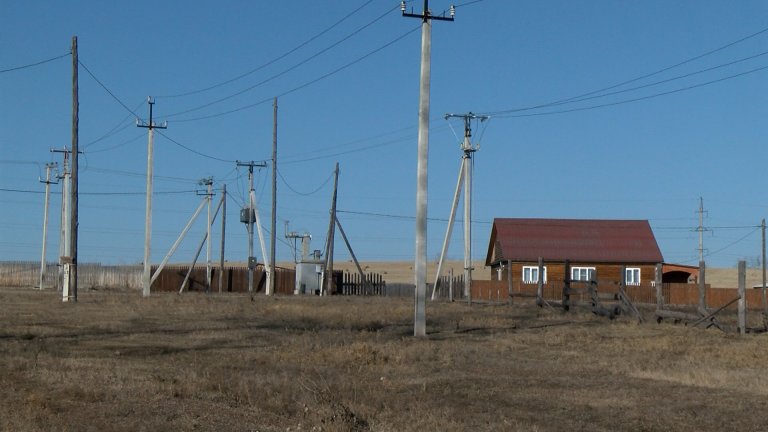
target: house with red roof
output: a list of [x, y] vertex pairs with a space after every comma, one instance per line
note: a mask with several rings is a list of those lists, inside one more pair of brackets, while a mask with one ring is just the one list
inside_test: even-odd
[[[664, 260], [648, 220], [600, 220], [496, 218], [493, 223], [485, 265], [491, 267], [491, 280], [507, 280], [509, 270], [514, 283], [535, 284], [542, 278], [544, 282], [565, 280], [578, 281], [598, 280], [603, 283], [634, 285], [651, 285], [656, 279], [656, 265], [662, 264], [662, 282], [686, 283], [698, 275], [696, 267], [663, 264]], [[543, 268], [539, 269], [539, 259], [543, 260]]]

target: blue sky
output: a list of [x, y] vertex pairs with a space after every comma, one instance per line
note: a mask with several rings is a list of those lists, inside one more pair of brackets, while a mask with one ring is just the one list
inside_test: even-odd
[[[272, 138], [272, 98], [278, 96], [278, 261], [292, 260], [291, 242], [284, 242], [284, 221], [290, 221], [290, 230], [312, 233], [312, 249], [324, 248], [334, 164], [340, 162], [338, 215], [360, 260], [413, 260], [420, 44], [419, 20], [401, 17], [397, 1], [135, 1], [131, 2], [59, 1], [0, 2], [0, 249], [0, 260], [39, 260], [42, 237], [44, 164], [62, 159], [48, 150], [70, 145], [71, 36], [78, 35], [80, 62], [80, 147], [80, 262], [139, 263], [143, 255], [146, 130], [135, 127], [135, 117], [147, 118], [146, 96], [155, 96], [155, 119], [169, 124], [155, 140], [155, 192], [153, 220], [153, 261], [160, 261], [199, 203], [197, 180], [211, 176], [216, 187], [228, 184], [227, 260], [245, 260], [248, 238], [237, 214], [246, 197], [247, 172], [231, 161], [270, 159]], [[764, 80], [768, 74], [768, 3], [761, 1], [537, 1], [457, 1], [456, 21], [433, 23], [429, 181], [428, 259], [438, 258], [460, 163], [461, 122], [443, 120], [443, 114], [472, 112], [492, 115], [473, 136], [482, 146], [475, 155], [473, 256], [484, 258], [493, 217], [649, 219], [667, 262], [697, 263], [699, 196], [704, 198], [708, 265], [728, 268], [742, 258], [753, 260], [761, 254], [759, 223], [768, 209], [763, 177], [768, 127]], [[270, 169], [256, 172], [258, 204], [268, 230], [270, 198]], [[52, 195], [48, 259], [57, 259], [60, 195]], [[201, 218], [173, 259], [190, 261], [204, 229]], [[461, 229], [455, 229], [449, 257], [461, 258]], [[449, 8], [449, 1], [431, 0], [435, 13]], [[337, 247], [337, 259], [350, 259], [344, 247]], [[33, 67], [14, 69], [59, 56], [64, 57]], [[214, 230], [216, 257], [219, 227]], [[419, 12], [422, 2], [408, 2]]]

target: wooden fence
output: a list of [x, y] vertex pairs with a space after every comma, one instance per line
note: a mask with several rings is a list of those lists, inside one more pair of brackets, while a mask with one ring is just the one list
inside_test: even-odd
[[386, 295], [386, 283], [381, 274], [375, 273], [366, 273], [364, 279], [359, 273], [339, 272], [334, 272], [337, 285], [337, 294], [346, 295], [381, 296]]
[[[661, 286], [666, 305], [677, 306], [696, 306], [699, 302], [699, 288], [697, 284], [666, 283]], [[478, 300], [500, 302], [507, 302], [509, 298], [509, 285], [506, 281], [472, 280], [472, 300]], [[715, 308], [721, 307], [738, 296], [737, 288], [713, 288], [708, 286], [705, 294], [708, 307]], [[635, 304], [656, 304], [656, 287], [649, 285], [630, 285], [625, 287], [626, 293]], [[543, 285], [543, 298], [547, 300], [562, 301], [563, 287], [564, 281], [549, 281]], [[748, 289], [746, 295], [747, 309], [762, 309], [761, 289]], [[526, 284], [515, 281], [512, 285], [512, 292], [518, 294], [526, 294], [535, 298], [537, 291], [537, 284]], [[619, 285], [615, 283], [602, 283], [598, 282], [598, 292], [614, 294], [618, 293]], [[590, 301], [589, 296], [585, 294], [571, 295], [571, 301]], [[725, 310], [736, 310], [738, 306], [734, 303]], [[571, 282], [572, 288], [580, 288], [579, 282]]]
[[[142, 290], [143, 265], [104, 265], [97, 263], [84, 263], [78, 265], [78, 288], [83, 289], [127, 289]], [[40, 262], [0, 262], [0, 286], [33, 287], [39, 285]], [[219, 266], [213, 266], [211, 292], [248, 292], [248, 269], [242, 266], [225, 266], [221, 288], [219, 285]], [[166, 265], [152, 285], [152, 291], [165, 292], [178, 292], [189, 268], [189, 265]], [[295, 273], [294, 269], [276, 268], [275, 288], [276, 294], [293, 294], [295, 283]], [[206, 270], [205, 266], [196, 265], [192, 272], [186, 289], [190, 291], [201, 291], [205, 289]], [[57, 263], [48, 263], [43, 285], [47, 288], [57, 287], [58, 269]], [[257, 267], [254, 271], [254, 292], [263, 292], [266, 281], [265, 273], [263, 267]], [[156, 266], [152, 266], [152, 271], [156, 271]]]

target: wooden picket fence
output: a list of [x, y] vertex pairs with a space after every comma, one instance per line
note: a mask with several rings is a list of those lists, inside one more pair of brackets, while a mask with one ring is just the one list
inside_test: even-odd
[[[105, 265], [97, 263], [80, 263], [78, 267], [78, 288], [83, 289], [115, 289], [142, 290], [143, 265]], [[0, 286], [19, 287], [36, 287], [39, 283], [40, 262], [18, 261], [16, 262], [0, 262]], [[221, 288], [219, 285], [219, 270], [217, 265], [212, 268], [211, 292], [248, 292], [248, 269], [243, 266], [224, 266]], [[165, 292], [178, 292], [189, 268], [189, 265], [166, 265], [152, 285], [152, 291]], [[295, 283], [295, 273], [294, 269], [276, 268], [275, 289], [277, 294], [293, 294]], [[191, 273], [186, 289], [190, 291], [205, 291], [206, 266], [196, 265]], [[56, 262], [47, 263], [44, 279], [44, 288], [57, 288], [58, 268]], [[266, 281], [265, 271], [260, 265], [254, 271], [254, 292], [263, 292]], [[156, 266], [152, 266], [152, 271], [156, 271]]]

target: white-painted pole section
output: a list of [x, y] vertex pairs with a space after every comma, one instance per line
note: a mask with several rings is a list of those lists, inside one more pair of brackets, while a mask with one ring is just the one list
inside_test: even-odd
[[249, 212], [247, 221], [248, 237], [248, 292], [253, 293], [253, 277], [254, 269], [251, 262], [253, 255], [253, 249], [254, 217], [255, 193], [253, 183], [253, 167], [249, 165]]
[[203, 199], [194, 213], [184, 228], [179, 236], [174, 243], [171, 248], [162, 261], [152, 276], [149, 284], [156, 282], [155, 281], [159, 276], [160, 273], [170, 258], [175, 252], [185, 237], [194, 222], [199, 215], [202, 209], [206, 203], [206, 199]]
[[[415, 251], [415, 301], [414, 324], [414, 337], [426, 337], [426, 274], [427, 252], [427, 211], [428, 189], [428, 163], [429, 131], [431, 56], [431, 19], [424, 19], [422, 26], [420, 85], [417, 155], [416, 228]], [[429, 12], [425, 9], [424, 13], [425, 17]]]
[[144, 251], [143, 288], [143, 297], [150, 297], [151, 277], [151, 245], [152, 205], [153, 181], [153, 140], [154, 132], [151, 126], [148, 130], [148, 145], [147, 168], [146, 197], [145, 226]]
[[212, 200], [213, 193], [212, 188], [213, 183], [211, 179], [206, 179], [207, 191], [206, 197], [207, 203], [207, 229], [206, 252], [206, 291], [210, 293], [212, 280], [212, 264], [211, 260], [212, 252], [212, 238], [211, 234], [212, 222], [211, 214]]
[[452, 204], [446, 232], [438, 264], [431, 297], [431, 301], [436, 299], [436, 290], [441, 273], [448, 247], [450, 243], [450, 239], [457, 209], [461, 193], [461, 188], [464, 177], [464, 167], [465, 159], [462, 159], [461, 163], [456, 187]]
[[46, 269], [46, 256], [47, 236], [49, 201], [50, 194], [51, 174], [51, 170], [56, 164], [46, 164], [46, 171], [45, 190], [44, 207], [43, 230], [42, 243], [41, 262], [39, 282], [38, 288], [41, 290], [44, 289], [44, 280]]
[[[266, 248], [265, 238], [263, 233], [258, 209], [255, 203], [255, 192], [254, 191], [251, 199], [253, 206], [255, 217], [256, 228], [259, 239], [260, 246], [262, 254], [264, 261], [264, 267], [266, 275], [266, 287], [270, 287], [271, 277], [269, 267], [269, 256], [267, 255]], [[271, 295], [270, 291], [265, 293], [268, 295]], [[265, 292], [267, 289], [265, 287]]]
[[60, 237], [58, 267], [58, 290], [59, 292], [63, 291], [64, 281], [63, 282], [64, 272], [64, 263], [62, 257], [66, 256], [66, 250], [68, 243], [68, 230], [69, 226], [68, 217], [68, 202], [69, 198], [68, 189], [68, 157], [65, 149], [63, 165], [63, 170], [61, 180], [62, 187], [61, 194], [61, 210], [60, 233]]
[[[178, 293], [181, 294], [196, 264], [200, 254], [208, 238], [208, 231], [206, 230], [198, 248], [192, 263], [189, 268], [184, 280], [182, 283]], [[219, 210], [222, 206], [223, 201], [220, 201], [217, 207], [211, 224], [218, 214]]]
[[[464, 157], [465, 179], [464, 208], [464, 266], [465, 294], [469, 302], [471, 303], [472, 264], [471, 259], [471, 216], [472, 194], [472, 164], [471, 153], [467, 152]], [[465, 137], [465, 145], [471, 147], [471, 143], [469, 141], [469, 137]]]

